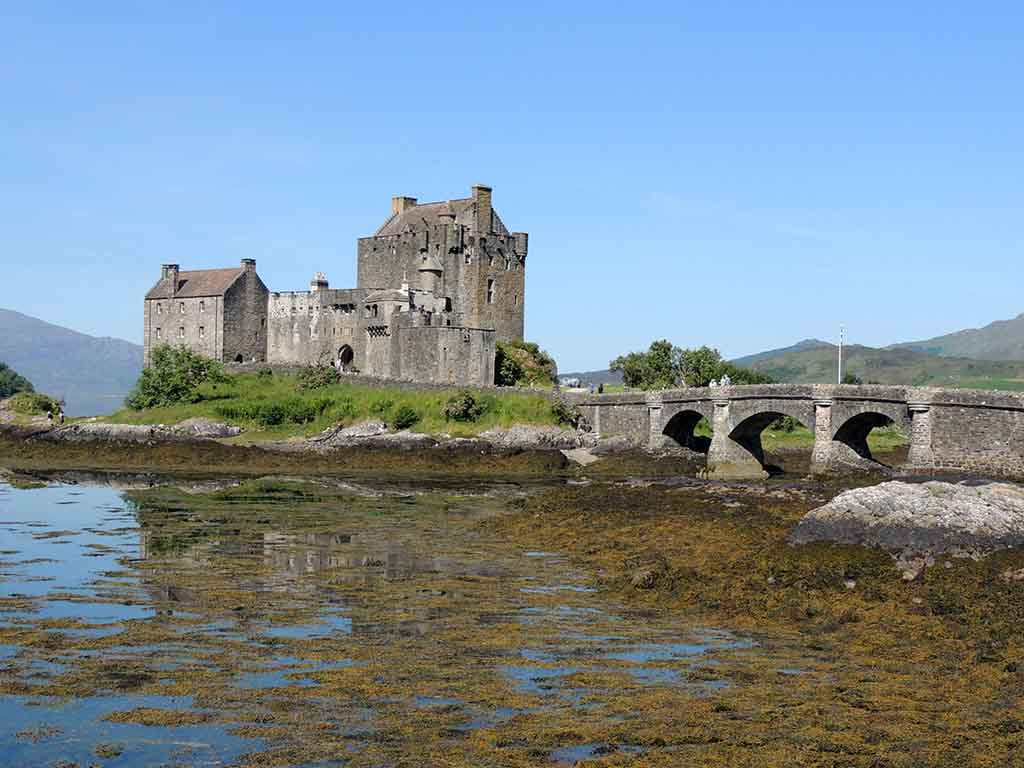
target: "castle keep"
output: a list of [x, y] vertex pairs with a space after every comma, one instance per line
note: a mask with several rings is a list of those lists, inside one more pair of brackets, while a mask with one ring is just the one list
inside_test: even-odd
[[480, 385], [493, 383], [496, 340], [523, 340], [527, 233], [508, 231], [492, 205], [492, 189], [477, 185], [469, 198], [420, 204], [414, 197], [394, 197], [390, 216], [374, 235], [358, 239], [356, 288], [331, 288], [324, 273], [314, 275], [308, 291], [269, 292], [256, 272], [254, 260], [245, 259], [239, 268], [180, 272], [178, 265], [163, 265], [160, 279], [145, 297], [145, 360], [148, 365], [151, 348], [161, 344], [184, 345], [222, 362], [261, 362], [291, 364], [336, 364], [345, 372], [422, 382]]

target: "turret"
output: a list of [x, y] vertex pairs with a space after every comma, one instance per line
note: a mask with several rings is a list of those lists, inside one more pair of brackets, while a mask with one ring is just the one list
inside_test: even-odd
[[439, 261], [431, 255], [427, 254], [423, 254], [421, 258], [421, 262], [418, 268], [419, 278], [419, 286], [421, 290], [436, 295], [440, 287], [443, 272], [443, 268]]

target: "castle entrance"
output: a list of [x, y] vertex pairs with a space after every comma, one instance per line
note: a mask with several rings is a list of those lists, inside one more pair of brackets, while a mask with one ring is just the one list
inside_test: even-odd
[[338, 349], [337, 358], [340, 371], [347, 371], [352, 362], [354, 355], [353, 349], [348, 345], [344, 345]]

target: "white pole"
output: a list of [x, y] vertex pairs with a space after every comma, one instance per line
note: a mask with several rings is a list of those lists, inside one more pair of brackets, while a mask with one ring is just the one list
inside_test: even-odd
[[838, 354], [838, 363], [837, 384], [842, 384], [842, 362], [844, 338], [845, 327], [841, 323], [840, 332]]

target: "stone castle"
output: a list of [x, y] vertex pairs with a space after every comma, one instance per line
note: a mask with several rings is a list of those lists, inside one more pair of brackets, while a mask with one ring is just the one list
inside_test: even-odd
[[470, 197], [426, 204], [409, 197], [393, 197], [391, 215], [373, 235], [357, 240], [357, 287], [346, 289], [330, 288], [325, 274], [317, 272], [307, 291], [269, 292], [257, 273], [254, 259], [243, 259], [239, 268], [181, 271], [176, 263], [163, 265], [160, 278], [145, 297], [145, 363], [149, 363], [151, 350], [160, 344], [184, 345], [201, 354], [226, 363], [333, 364], [344, 372], [420, 382], [483, 385], [493, 383], [497, 340], [523, 340], [528, 234], [508, 231], [492, 205], [492, 188], [476, 185]]

